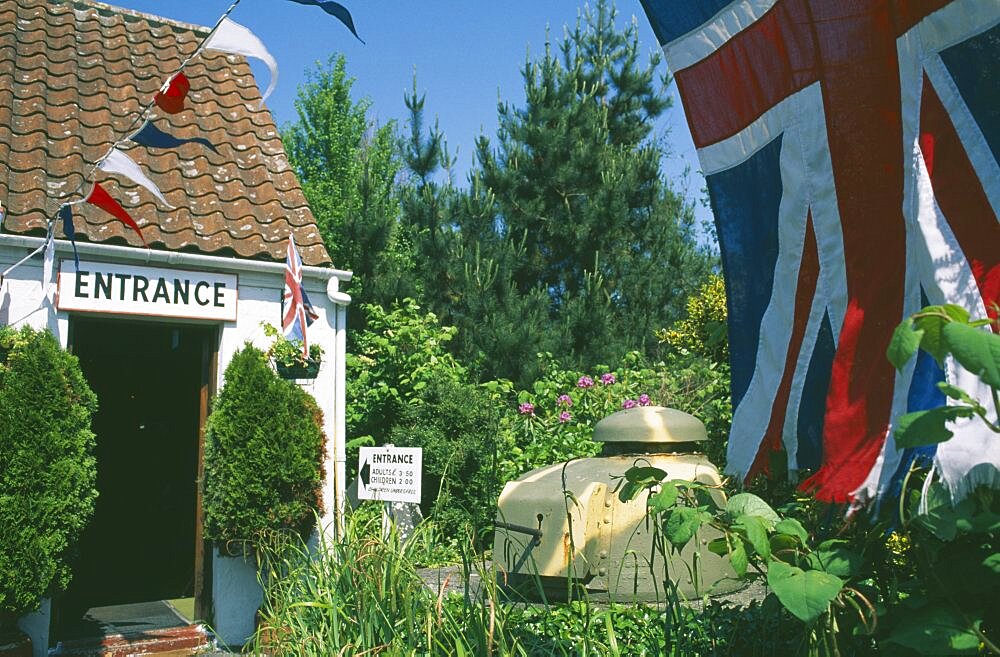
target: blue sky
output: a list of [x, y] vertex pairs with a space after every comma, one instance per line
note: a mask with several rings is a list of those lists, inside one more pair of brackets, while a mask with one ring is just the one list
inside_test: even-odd
[[[554, 41], [562, 35], [563, 25], [574, 23], [584, 0], [507, 0], [499, 2], [476, 0], [427, 0], [420, 2], [397, 0], [341, 0], [352, 12], [358, 32], [367, 44], [360, 43], [337, 20], [316, 8], [282, 0], [243, 0], [230, 17], [255, 32], [279, 62], [279, 84], [267, 104], [280, 125], [295, 118], [293, 101], [308, 67], [336, 52], [345, 53], [349, 72], [355, 79], [354, 96], [371, 98], [373, 117], [382, 122], [395, 119], [402, 124], [407, 117], [402, 94], [410, 90], [415, 69], [419, 91], [426, 93], [426, 113], [431, 121], [436, 116], [453, 152], [457, 149], [457, 182], [463, 183], [472, 162], [475, 138], [484, 131], [492, 137], [496, 128], [496, 107], [498, 98], [520, 104], [523, 100], [521, 70], [527, 53], [534, 58], [543, 52], [547, 26]], [[690, 199], [699, 198], [704, 184], [679, 102], [658, 125], [674, 154], [663, 167], [678, 187], [687, 188]], [[211, 26], [231, 3], [226, 0], [111, 0], [114, 4], [187, 22]], [[618, 0], [619, 22], [637, 19], [641, 49], [651, 52], [658, 46], [637, 0]], [[263, 65], [253, 65], [260, 85], [266, 86], [268, 71]], [[685, 183], [683, 173], [687, 167], [692, 173]], [[711, 217], [707, 210], [699, 209], [701, 218]]]

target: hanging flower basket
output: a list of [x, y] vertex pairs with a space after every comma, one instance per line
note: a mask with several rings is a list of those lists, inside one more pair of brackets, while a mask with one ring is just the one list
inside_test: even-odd
[[304, 363], [286, 364], [275, 362], [275, 367], [278, 374], [281, 378], [289, 380], [302, 379], [313, 379], [317, 378], [321, 363], [319, 360], [310, 360]]

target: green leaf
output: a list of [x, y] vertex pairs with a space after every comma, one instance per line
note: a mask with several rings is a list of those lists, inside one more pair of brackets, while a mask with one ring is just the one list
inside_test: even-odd
[[743, 529], [748, 541], [758, 555], [767, 560], [770, 556], [770, 545], [767, 534], [766, 521], [759, 517], [750, 515], [742, 515], [735, 521], [735, 527]]
[[673, 508], [663, 526], [664, 533], [671, 544], [678, 549], [682, 549], [694, 536], [703, 523], [712, 517], [702, 509], [683, 506]]
[[948, 348], [943, 337], [943, 329], [948, 323], [958, 322], [963, 324], [968, 322], [969, 317], [968, 312], [958, 306], [950, 305], [943, 306], [928, 306], [921, 310], [914, 318], [916, 329], [923, 331], [921, 342], [921, 347], [933, 356], [938, 363], [942, 364], [944, 359], [947, 354]]
[[737, 539], [729, 555], [730, 563], [738, 576], [743, 577], [746, 575], [748, 567], [748, 558], [746, 550], [743, 544], [742, 540]]
[[725, 556], [730, 552], [729, 541], [724, 537], [720, 537], [710, 541], [707, 547], [709, 551], [720, 556]]
[[1000, 553], [994, 553], [985, 559], [982, 563], [983, 566], [990, 570], [995, 574], [1000, 575]]
[[966, 392], [960, 388], [942, 381], [937, 384], [937, 386], [942, 393], [948, 397], [965, 403], [970, 406], [978, 406], [979, 402], [973, 398]]
[[971, 627], [959, 612], [942, 600], [928, 605], [907, 614], [901, 620], [893, 629], [885, 641], [911, 648], [921, 654], [930, 655], [976, 654], [979, 650], [979, 638], [975, 631], [982, 621], [974, 619]]
[[631, 467], [625, 473], [625, 478], [629, 481], [639, 483], [648, 483], [653, 484], [658, 483], [666, 477], [667, 473], [662, 469], [650, 466]]
[[741, 515], [747, 515], [759, 517], [766, 521], [768, 528], [781, 520], [776, 512], [763, 500], [759, 497], [750, 493], [741, 493], [729, 498], [726, 506], [726, 510], [729, 515], [735, 519]]
[[916, 522], [932, 533], [942, 541], [952, 541], [957, 534], [957, 523], [960, 517], [953, 507], [949, 493], [940, 483], [935, 482], [927, 491], [927, 513], [916, 516]]
[[791, 613], [804, 622], [811, 623], [828, 610], [830, 604], [843, 588], [843, 580], [826, 572], [815, 570], [806, 571], [779, 561], [772, 561], [768, 566], [767, 582], [783, 606]]
[[661, 489], [649, 498], [648, 502], [648, 506], [656, 512], [661, 513], [668, 510], [676, 505], [679, 493], [677, 485], [669, 482], [662, 485]]
[[887, 350], [887, 357], [890, 362], [897, 370], [901, 370], [919, 348], [924, 331], [916, 329], [912, 318], [907, 318], [896, 327]]
[[835, 540], [829, 540], [821, 544], [809, 557], [810, 566], [816, 570], [820, 570], [839, 577], [847, 578], [857, 573], [862, 563], [862, 559], [859, 554], [845, 547], [847, 541]]
[[943, 337], [952, 354], [958, 362], [970, 372], [977, 375], [983, 382], [992, 387], [1000, 389], [1000, 336], [988, 330], [976, 329], [964, 324], [952, 323], [945, 326], [943, 330]]
[[797, 537], [802, 545], [805, 546], [808, 540], [808, 532], [797, 519], [787, 518], [782, 520], [775, 525], [775, 531], [780, 533]]
[[904, 448], [916, 447], [940, 443], [950, 439], [953, 435], [952, 431], [947, 428], [946, 424], [961, 417], [974, 417], [974, 409], [967, 406], [941, 406], [933, 409], [908, 413], [900, 417], [894, 432], [897, 447]]

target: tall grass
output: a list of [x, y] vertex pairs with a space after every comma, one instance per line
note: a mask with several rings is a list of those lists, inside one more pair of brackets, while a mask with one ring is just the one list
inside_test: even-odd
[[[738, 610], [715, 605], [709, 615], [667, 605], [596, 605], [585, 599], [566, 604], [527, 604], [507, 598], [490, 564], [471, 550], [472, 541], [463, 541], [462, 566], [455, 575], [463, 593], [438, 594], [421, 579], [416, 566], [427, 543], [422, 533], [403, 544], [395, 533], [383, 538], [379, 518], [354, 513], [347, 518], [344, 540], [308, 546], [296, 540], [272, 540], [260, 551], [261, 576], [266, 585], [259, 627], [252, 644], [253, 654], [280, 657], [342, 656], [571, 657], [625, 656], [714, 657], [737, 654], [782, 655], [772, 627], [759, 646], [768, 648], [733, 651], [737, 644], [746, 645], [746, 634], [763, 625], [759, 610]], [[416, 532], [432, 531], [430, 524], [420, 526]]]

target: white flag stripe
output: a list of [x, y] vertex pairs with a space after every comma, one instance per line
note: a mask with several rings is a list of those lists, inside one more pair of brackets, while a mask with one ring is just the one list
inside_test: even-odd
[[273, 91], [278, 81], [278, 69], [277, 62], [257, 36], [247, 28], [225, 17], [218, 27], [203, 45], [202, 49], [219, 51], [257, 58], [266, 63], [270, 70], [271, 76], [270, 83], [262, 97], [261, 105]]
[[54, 267], [55, 251], [55, 242], [53, 234], [50, 232], [47, 238], [44, 251], [42, 283], [43, 299], [51, 300], [51, 292], [53, 288], [52, 281]]
[[117, 148], [113, 148], [105, 159], [100, 163], [99, 168], [108, 173], [116, 173], [124, 176], [147, 189], [165, 205], [170, 208], [174, 208], [164, 197], [157, 186], [145, 175], [137, 164], [124, 153]]

